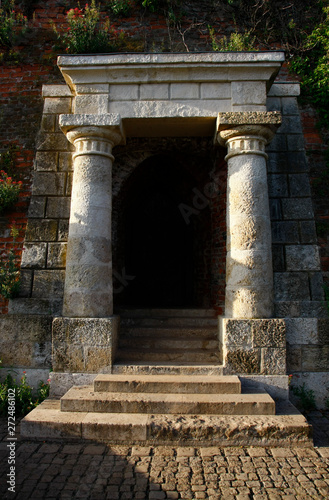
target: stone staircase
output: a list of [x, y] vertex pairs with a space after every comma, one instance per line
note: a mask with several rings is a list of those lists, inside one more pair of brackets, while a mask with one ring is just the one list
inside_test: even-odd
[[304, 446], [311, 446], [311, 429], [302, 415], [286, 400], [276, 407], [274, 400], [264, 391], [242, 394], [240, 381], [237, 376], [200, 375], [124, 374], [100, 374], [96, 376], [93, 385], [72, 387], [60, 400], [46, 400], [23, 419], [21, 423], [21, 434], [26, 438], [53, 439], [90, 439], [105, 442], [127, 444], [160, 444], [238, 446], [287, 446], [291, 445]]
[[116, 360], [118, 364], [126, 365], [132, 362], [143, 363], [200, 364], [218, 364], [222, 361], [219, 349], [218, 330], [218, 321], [214, 310], [204, 309], [126, 309], [120, 311], [120, 330], [119, 343]]

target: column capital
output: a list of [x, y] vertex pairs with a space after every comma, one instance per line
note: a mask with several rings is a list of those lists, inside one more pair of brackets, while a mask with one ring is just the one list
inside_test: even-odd
[[77, 156], [87, 154], [92, 154], [112, 157], [112, 148], [116, 145], [125, 144], [125, 136], [120, 115], [107, 113], [109, 114], [96, 115], [72, 114], [60, 115], [59, 120], [59, 125], [69, 141], [76, 147], [76, 151], [73, 156]]
[[281, 124], [281, 114], [278, 112], [227, 112], [218, 114], [216, 126], [216, 140], [220, 145], [227, 146], [228, 150], [228, 154], [226, 160], [234, 156], [242, 154], [257, 154], [266, 157], [265, 147], [272, 139], [277, 129]]

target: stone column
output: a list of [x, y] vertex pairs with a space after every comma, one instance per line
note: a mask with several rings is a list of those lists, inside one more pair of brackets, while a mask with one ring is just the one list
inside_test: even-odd
[[69, 229], [64, 296], [63, 317], [88, 318], [104, 318], [112, 316], [113, 312], [111, 229], [112, 189], [112, 164], [113, 160], [112, 149], [116, 144], [123, 143], [124, 139], [120, 115], [107, 114], [103, 115], [60, 115], [60, 126], [70, 142], [74, 144], [76, 150], [73, 156], [73, 165], [74, 169]]
[[269, 207], [265, 145], [272, 139], [276, 129], [281, 124], [281, 115], [276, 112], [234, 112], [219, 114], [217, 124], [217, 140], [229, 149], [226, 158], [228, 165], [227, 211], [227, 250], [225, 316], [232, 318], [270, 318], [273, 314], [273, 279], [271, 243], [271, 227]]

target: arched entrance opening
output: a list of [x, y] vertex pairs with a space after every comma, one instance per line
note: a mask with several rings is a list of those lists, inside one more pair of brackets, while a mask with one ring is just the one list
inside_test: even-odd
[[156, 155], [143, 162], [132, 176], [124, 217], [125, 221], [125, 269], [130, 278], [129, 286], [126, 287], [125, 302], [127, 306], [142, 307], [171, 308], [176, 307], [188, 307], [193, 305], [194, 275], [193, 241], [194, 235], [194, 228], [192, 224], [186, 224], [179, 210], [180, 205], [187, 195], [190, 182], [180, 165], [171, 158], [164, 155]]

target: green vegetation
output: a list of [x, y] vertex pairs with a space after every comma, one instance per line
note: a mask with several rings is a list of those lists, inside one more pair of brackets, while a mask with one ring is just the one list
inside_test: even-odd
[[129, 15], [131, 11], [132, 7], [132, 1], [130, 0], [111, 0], [109, 6], [109, 8], [112, 13], [117, 16], [121, 16], [125, 17]]
[[16, 238], [18, 237], [19, 231], [17, 227], [13, 224], [11, 227], [10, 233], [13, 239], [13, 246], [8, 252], [5, 248], [0, 256], [0, 294], [3, 298], [8, 299], [15, 297], [18, 293], [20, 285], [20, 265], [18, 253], [18, 248], [15, 247]]
[[116, 31], [111, 25], [108, 17], [104, 23], [100, 22], [100, 13], [99, 6], [96, 6], [95, 0], [92, 0], [91, 5], [87, 5], [81, 9], [77, 7], [68, 11], [66, 17], [68, 25], [67, 30], [58, 30], [54, 25], [54, 30], [57, 36], [59, 44], [67, 53], [74, 54], [101, 53], [112, 52], [118, 48], [124, 39], [123, 33]]
[[[12, 411], [14, 416], [23, 416], [28, 413], [45, 399], [49, 396], [49, 379], [47, 383], [40, 381], [38, 386], [36, 395], [33, 394], [33, 388], [27, 382], [27, 377], [24, 371], [19, 383], [17, 383], [10, 372], [6, 377], [4, 382], [0, 383], [0, 415], [8, 417], [9, 411]], [[8, 394], [15, 394], [15, 405], [12, 410], [8, 410]], [[16, 373], [13, 369], [12, 373]]]
[[300, 409], [305, 411], [309, 411], [316, 408], [315, 398], [314, 391], [305, 387], [305, 383], [303, 383], [302, 386], [291, 386], [292, 393], [299, 398], [299, 405]]
[[252, 51], [256, 50], [255, 45], [255, 35], [253, 38], [249, 32], [243, 33], [234, 32], [232, 33], [228, 39], [225, 35], [218, 40], [215, 34], [215, 31], [212, 27], [208, 26], [209, 33], [213, 50], [222, 52], [225, 51]]

